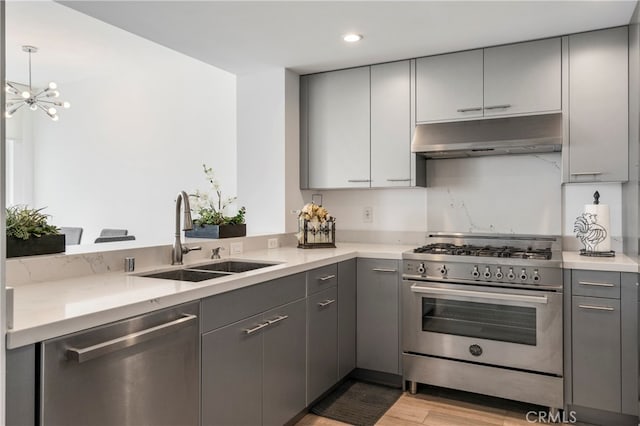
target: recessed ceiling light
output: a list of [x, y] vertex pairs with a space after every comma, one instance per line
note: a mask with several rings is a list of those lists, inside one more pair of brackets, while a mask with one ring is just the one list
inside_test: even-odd
[[363, 37], [362, 35], [353, 33], [348, 33], [350, 34], [346, 34], [343, 36], [343, 40], [346, 42], [352, 43], [360, 41]]

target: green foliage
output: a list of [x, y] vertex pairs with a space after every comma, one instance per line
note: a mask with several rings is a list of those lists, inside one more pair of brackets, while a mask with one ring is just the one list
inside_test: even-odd
[[40, 212], [42, 209], [31, 209], [23, 205], [18, 205], [6, 208], [6, 236], [26, 240], [32, 237], [39, 237], [43, 235], [54, 235], [59, 234], [59, 229], [55, 226], [47, 224], [49, 216]]
[[215, 199], [206, 192], [196, 191], [195, 194], [191, 194], [193, 210], [199, 217], [193, 221], [199, 226], [210, 225], [239, 224], [245, 223], [245, 217], [246, 211], [245, 207], [241, 207], [235, 216], [224, 216], [224, 210], [235, 201], [237, 197], [228, 197], [223, 199], [220, 185], [212, 169], [203, 164], [203, 170], [207, 180], [211, 186], [215, 195]]

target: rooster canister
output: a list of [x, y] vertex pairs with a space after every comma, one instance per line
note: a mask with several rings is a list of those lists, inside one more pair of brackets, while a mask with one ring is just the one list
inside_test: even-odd
[[584, 207], [584, 213], [577, 217], [574, 226], [574, 231], [577, 237], [583, 244], [586, 253], [602, 253], [611, 251], [610, 216], [609, 205], [599, 203], [600, 194], [597, 190], [594, 194], [594, 200], [593, 204], [586, 204]]

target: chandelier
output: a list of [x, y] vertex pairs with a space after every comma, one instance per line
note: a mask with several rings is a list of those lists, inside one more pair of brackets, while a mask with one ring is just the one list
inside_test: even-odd
[[33, 46], [25, 45], [21, 49], [29, 55], [29, 81], [28, 90], [20, 90], [17, 83], [6, 81], [5, 91], [9, 94], [17, 97], [8, 98], [6, 103], [5, 118], [11, 118], [15, 112], [24, 106], [28, 106], [31, 110], [35, 111], [39, 109], [46, 113], [54, 122], [59, 120], [56, 107], [62, 107], [66, 109], [70, 107], [70, 102], [56, 100], [59, 96], [56, 83], [50, 82], [45, 89], [35, 90], [32, 88], [31, 69], [31, 54], [37, 52], [38, 48]]

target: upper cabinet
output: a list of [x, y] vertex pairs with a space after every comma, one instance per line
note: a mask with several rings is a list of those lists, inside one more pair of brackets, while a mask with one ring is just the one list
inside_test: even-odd
[[536, 41], [429, 57], [418, 59], [416, 65], [416, 122], [428, 122], [499, 116], [539, 113], [561, 110], [561, 38], [555, 38]]
[[308, 188], [330, 188], [369, 187], [371, 178], [370, 173], [370, 67], [363, 67], [311, 75], [304, 78], [302, 84], [303, 96], [306, 100], [307, 121], [300, 127], [306, 127], [308, 172]]
[[628, 32], [627, 27], [609, 29], [572, 35], [568, 37], [569, 53], [569, 78], [568, 167], [564, 167], [564, 182], [628, 181]]

